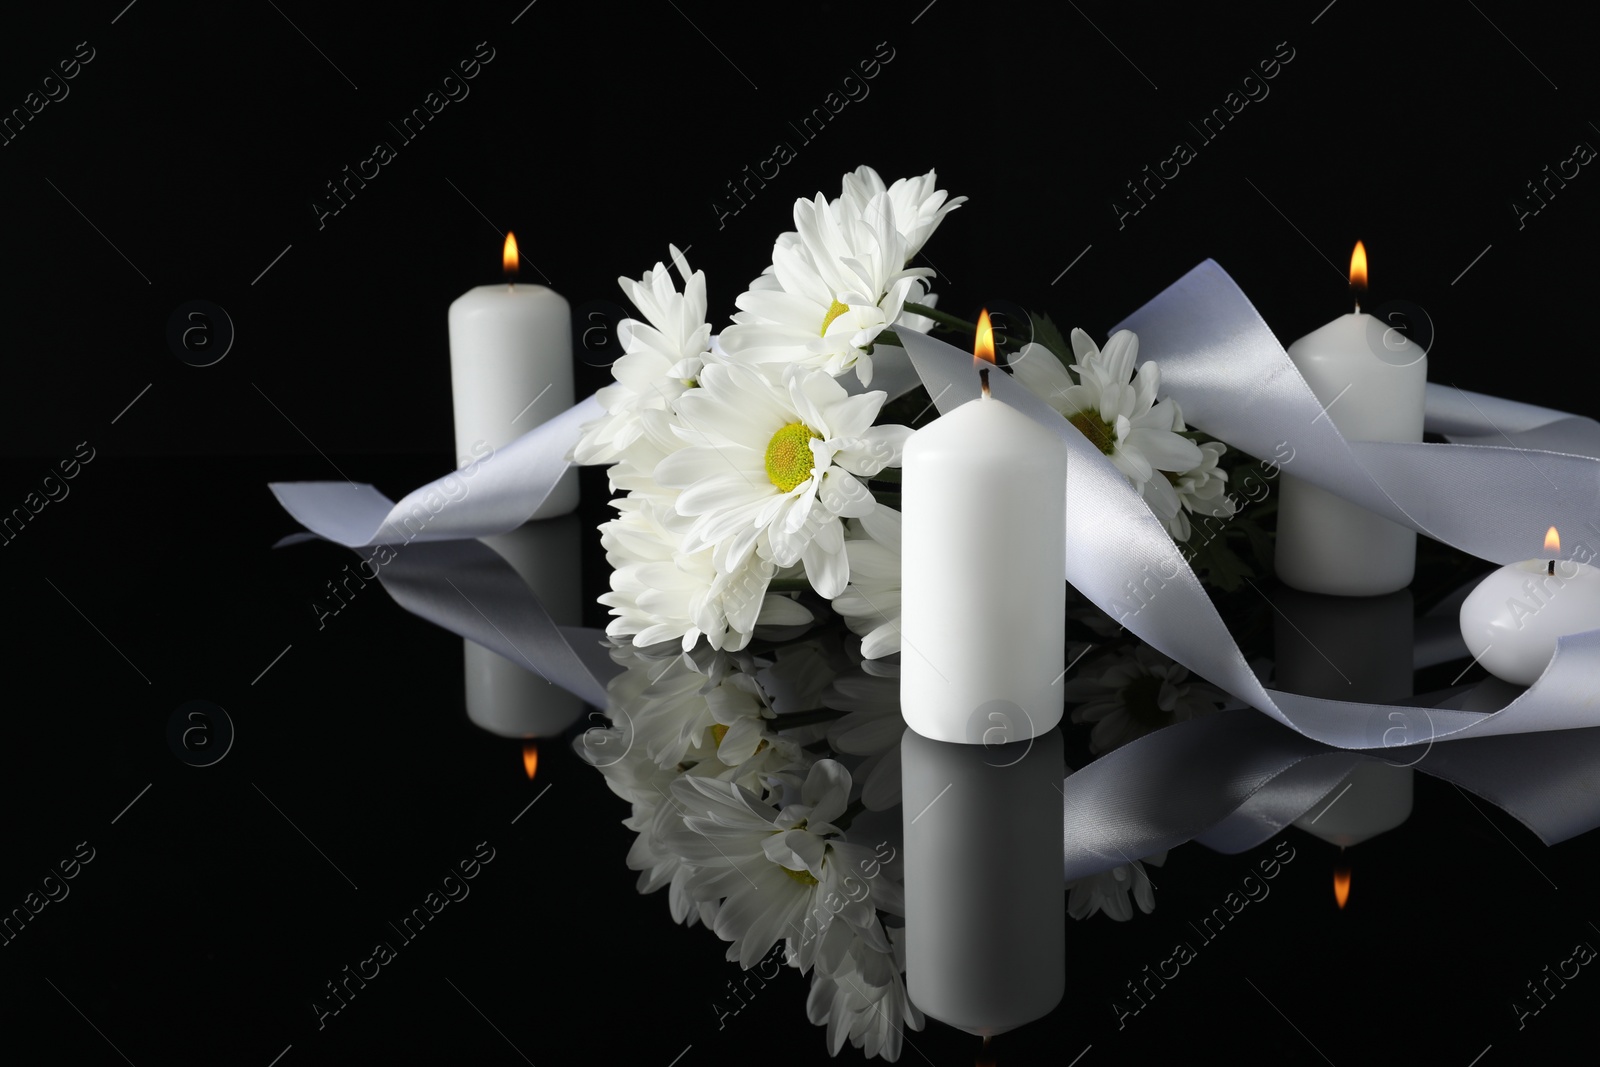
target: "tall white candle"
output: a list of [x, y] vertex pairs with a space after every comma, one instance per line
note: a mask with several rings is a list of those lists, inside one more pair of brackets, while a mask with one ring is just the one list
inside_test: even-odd
[[[909, 726], [927, 738], [953, 742], [991, 744], [1022, 740], [1051, 730], [1062, 718], [1065, 628], [1065, 508], [1066, 450], [1061, 438], [987, 392], [982, 393], [915, 432], [905, 445], [902, 478], [902, 711]], [[986, 342], [987, 315], [980, 322], [980, 346]]]
[[[1399, 331], [1360, 311], [1336, 319], [1293, 343], [1287, 351], [1334, 425], [1349, 440], [1407, 442], [1422, 441], [1427, 370], [1425, 353]], [[1414, 576], [1416, 532], [1379, 516], [1286, 472], [1281, 480], [1275, 569], [1283, 583], [1310, 592], [1351, 596], [1381, 595], [1406, 587]], [[1359, 241], [1350, 273], [1353, 287], [1366, 287], [1365, 252]]]
[[[493, 449], [497, 450], [573, 405], [574, 389], [570, 307], [565, 299], [545, 286], [508, 282], [475, 287], [451, 303], [448, 317], [457, 466], [465, 466]], [[533, 518], [538, 519], [572, 512], [579, 502], [576, 471], [568, 470]], [[504, 260], [508, 280], [515, 277], [518, 262], [514, 235], [507, 233]]]

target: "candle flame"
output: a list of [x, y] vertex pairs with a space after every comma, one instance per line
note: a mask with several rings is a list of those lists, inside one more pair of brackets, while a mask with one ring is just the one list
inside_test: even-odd
[[1349, 283], [1352, 288], [1364, 291], [1368, 286], [1368, 274], [1367, 255], [1363, 243], [1358, 239], [1352, 254], [1349, 275]]
[[1351, 870], [1345, 866], [1335, 870], [1333, 878], [1333, 884], [1335, 899], [1340, 910], [1344, 909], [1349, 898], [1351, 882]]
[[1556, 527], [1552, 526], [1547, 530], [1544, 540], [1544, 547], [1546, 551], [1558, 553], [1561, 549], [1560, 539]]
[[523, 760], [527, 778], [531, 781], [535, 776], [538, 763], [538, 748], [535, 742], [530, 741], [523, 744]]
[[513, 232], [508, 231], [506, 235], [503, 250], [503, 266], [506, 274], [514, 276], [519, 271], [519, 256], [517, 243]]
[[974, 351], [974, 367], [978, 366], [978, 361], [985, 361], [990, 364], [995, 364], [996, 358], [992, 326], [986, 307], [980, 313], [976, 328]]

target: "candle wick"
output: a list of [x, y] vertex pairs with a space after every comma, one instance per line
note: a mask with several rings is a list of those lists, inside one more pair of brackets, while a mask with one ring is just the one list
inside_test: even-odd
[[989, 368], [986, 366], [979, 370], [981, 393], [983, 397], [990, 397]]
[[1555, 561], [1552, 559], [1548, 561], [1547, 575], [1554, 576], [1555, 572]]

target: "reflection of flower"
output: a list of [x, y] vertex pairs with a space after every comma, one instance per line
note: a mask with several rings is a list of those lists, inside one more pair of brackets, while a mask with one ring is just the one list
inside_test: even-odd
[[1187, 669], [1143, 643], [1131, 654], [1116, 650], [1081, 671], [1064, 685], [1064, 698], [1068, 703], [1081, 702], [1071, 715], [1074, 723], [1095, 722], [1090, 745], [1092, 753], [1103, 754], [1153, 731], [1214, 710], [1227, 699], [1221, 691], [1202, 681], [1190, 681]]
[[875, 659], [901, 651], [901, 514], [893, 509], [880, 505], [866, 515], [848, 524], [845, 548], [850, 567], [850, 581], [846, 590], [832, 601], [832, 606], [845, 620], [850, 630], [862, 637], [861, 655], [868, 659]]
[[1081, 921], [1099, 911], [1116, 921], [1127, 921], [1134, 915], [1130, 895], [1144, 913], [1149, 914], [1155, 906], [1152, 882], [1144, 869], [1145, 863], [1160, 867], [1166, 861], [1167, 850], [1158, 853], [1069, 883], [1068, 915]]
[[710, 546], [717, 571], [730, 574], [746, 564], [764, 540], [763, 553], [781, 567], [803, 562], [807, 578], [820, 596], [832, 598], [843, 591], [849, 574], [841, 518], [867, 514], [877, 503], [861, 480], [899, 462], [908, 427], [871, 425], [887, 394], [875, 392], [852, 397], [828, 375], [794, 366], [784, 369], [781, 383], [748, 366], [705, 366], [698, 389], [689, 391], [677, 403], [683, 422], [676, 430], [689, 445], [669, 455], [656, 466], [655, 478], [662, 485], [683, 490], [674, 501], [678, 514], [692, 518], [684, 549], [691, 552]]
[[1174, 431], [1172, 402], [1158, 399], [1159, 367], [1149, 361], [1135, 373], [1137, 338], [1131, 331], [1118, 331], [1101, 352], [1082, 330], [1073, 329], [1071, 340], [1077, 360], [1073, 367], [1080, 379], [1076, 383], [1057, 359], [1041, 345], [1028, 345], [1013, 363], [1016, 379], [1062, 414], [1120, 469], [1136, 487], [1142, 487], [1157, 471], [1186, 471], [1201, 464], [1199, 447]]
[[672, 798], [684, 811], [684, 828], [667, 836], [668, 847], [696, 868], [687, 878], [687, 890], [698, 901], [721, 900], [712, 929], [731, 944], [727, 956], [748, 970], [782, 937], [798, 941], [796, 960], [803, 971], [813, 964], [820, 943], [830, 939], [829, 928], [838, 919], [881, 951], [889, 950], [869, 894], [848, 891], [845, 883], [858, 861], [872, 858], [871, 850], [845, 843], [832, 821], [844, 815], [852, 782], [848, 771], [836, 761], [824, 759], [813, 765], [802, 786], [800, 800], [777, 811], [747, 789], [728, 783], [689, 776], [672, 783]]
[[827, 1044], [830, 1055], [835, 1057], [847, 1039], [869, 1057], [880, 1056], [892, 1062], [899, 1058], [904, 1029], [921, 1030], [926, 1023], [923, 1014], [910, 1001], [901, 975], [905, 967], [903, 929], [892, 929], [887, 932], [893, 947], [893, 954], [877, 951], [857, 940], [840, 967], [830, 974], [817, 973], [806, 1007], [812, 1024], [827, 1024]]
[[828, 729], [830, 748], [837, 752], [868, 757], [854, 772], [863, 783], [860, 799], [868, 811], [886, 811], [901, 803], [901, 740], [907, 727], [901, 711], [898, 666], [882, 663], [883, 675], [861, 673], [840, 676], [824, 699], [828, 706], [847, 712]]

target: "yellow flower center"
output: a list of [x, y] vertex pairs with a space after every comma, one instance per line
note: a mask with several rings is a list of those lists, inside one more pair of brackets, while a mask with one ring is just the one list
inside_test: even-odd
[[1109, 455], [1114, 453], [1116, 444], [1114, 431], [1101, 417], [1097, 410], [1086, 409], [1068, 417], [1068, 421], [1074, 426], [1103, 453]]
[[814, 457], [810, 448], [810, 441], [822, 437], [803, 424], [798, 422], [785, 425], [774, 434], [770, 441], [765, 454], [765, 468], [772, 483], [783, 492], [787, 493], [811, 477], [814, 467]]
[[779, 865], [784, 874], [785, 874], [795, 881], [803, 885], [812, 886], [819, 884], [817, 878], [812, 875], [806, 870], [792, 870], [786, 867]]
[[825, 336], [828, 328], [835, 319], [849, 310], [848, 305], [834, 299], [826, 312], [818, 336]]

